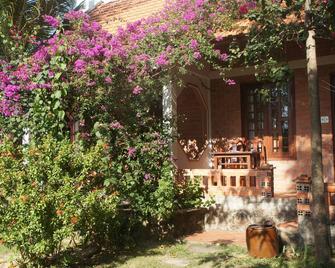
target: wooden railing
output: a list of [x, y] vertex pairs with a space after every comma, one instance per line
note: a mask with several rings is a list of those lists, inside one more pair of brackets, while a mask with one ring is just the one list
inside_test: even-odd
[[243, 151], [239, 152], [217, 152], [213, 154], [213, 165], [215, 169], [254, 169], [259, 167], [260, 165], [260, 153], [258, 152]]
[[213, 195], [217, 195], [256, 196], [273, 197], [273, 167], [266, 167], [268, 168], [256, 169], [202, 169], [184, 170], [184, 177], [187, 179], [194, 179], [199, 178], [202, 186], [207, 194]]

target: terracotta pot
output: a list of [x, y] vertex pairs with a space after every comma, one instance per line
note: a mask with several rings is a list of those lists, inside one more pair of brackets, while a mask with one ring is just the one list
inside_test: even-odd
[[248, 251], [249, 255], [258, 258], [270, 258], [275, 257], [279, 255], [279, 240], [276, 228], [274, 225], [258, 225], [254, 224], [249, 226], [246, 231], [246, 238]]

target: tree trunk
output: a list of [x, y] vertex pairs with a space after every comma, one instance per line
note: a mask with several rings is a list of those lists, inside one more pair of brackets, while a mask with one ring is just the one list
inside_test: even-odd
[[315, 29], [310, 26], [310, 16], [311, 0], [305, 0], [305, 22], [308, 32], [308, 37], [306, 41], [306, 51], [307, 67], [308, 85], [309, 101], [311, 117], [311, 154], [312, 168], [311, 172], [312, 176], [312, 225], [314, 230], [315, 246], [315, 251], [318, 267], [326, 267], [327, 263], [329, 263], [331, 250], [330, 249], [329, 239], [328, 210], [325, 199], [324, 192], [325, 190], [323, 177], [322, 150], [321, 124], [320, 119], [320, 105], [318, 81], [318, 75], [316, 55]]

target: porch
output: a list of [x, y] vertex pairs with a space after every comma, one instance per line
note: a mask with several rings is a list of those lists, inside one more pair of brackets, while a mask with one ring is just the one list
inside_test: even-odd
[[[304, 69], [298, 63], [294, 68], [294, 78], [283, 87], [277, 89], [281, 94], [269, 95], [267, 100], [262, 100], [262, 95], [258, 93], [266, 87], [271, 89], [274, 85], [256, 82], [250, 71], [242, 70], [238, 73], [234, 72], [235, 85], [228, 85], [214, 74], [209, 71], [197, 72], [183, 76], [184, 85], [180, 87], [172, 84], [169, 97], [171, 101], [168, 112], [176, 119], [176, 132], [178, 136], [172, 147], [176, 165], [180, 170], [184, 170], [186, 178], [199, 177], [207, 194], [214, 196], [242, 196], [295, 197], [295, 184], [294, 179], [303, 174], [309, 175], [311, 165], [310, 152], [310, 116], [308, 112], [308, 100], [306, 76]], [[320, 115], [322, 119], [323, 164], [325, 182], [334, 182], [333, 132], [332, 93], [330, 89], [332, 82], [330, 74], [335, 70], [335, 65], [324, 62], [320, 56], [320, 102], [321, 108]]]

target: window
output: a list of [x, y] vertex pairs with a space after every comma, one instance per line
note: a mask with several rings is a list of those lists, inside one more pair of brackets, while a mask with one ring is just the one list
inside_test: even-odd
[[235, 187], [236, 185], [236, 176], [231, 176], [230, 179], [230, 186], [231, 186]]
[[262, 84], [246, 85], [241, 88], [242, 106], [242, 112], [243, 134], [250, 142], [250, 149], [260, 151], [266, 158], [284, 158], [293, 157], [295, 149], [294, 142], [294, 133], [295, 135], [294, 121], [293, 96], [290, 82], [281, 86], [277, 86], [273, 84]]
[[250, 187], [256, 187], [256, 176], [250, 176]]
[[240, 176], [240, 186], [242, 187], [246, 187], [246, 176]]

